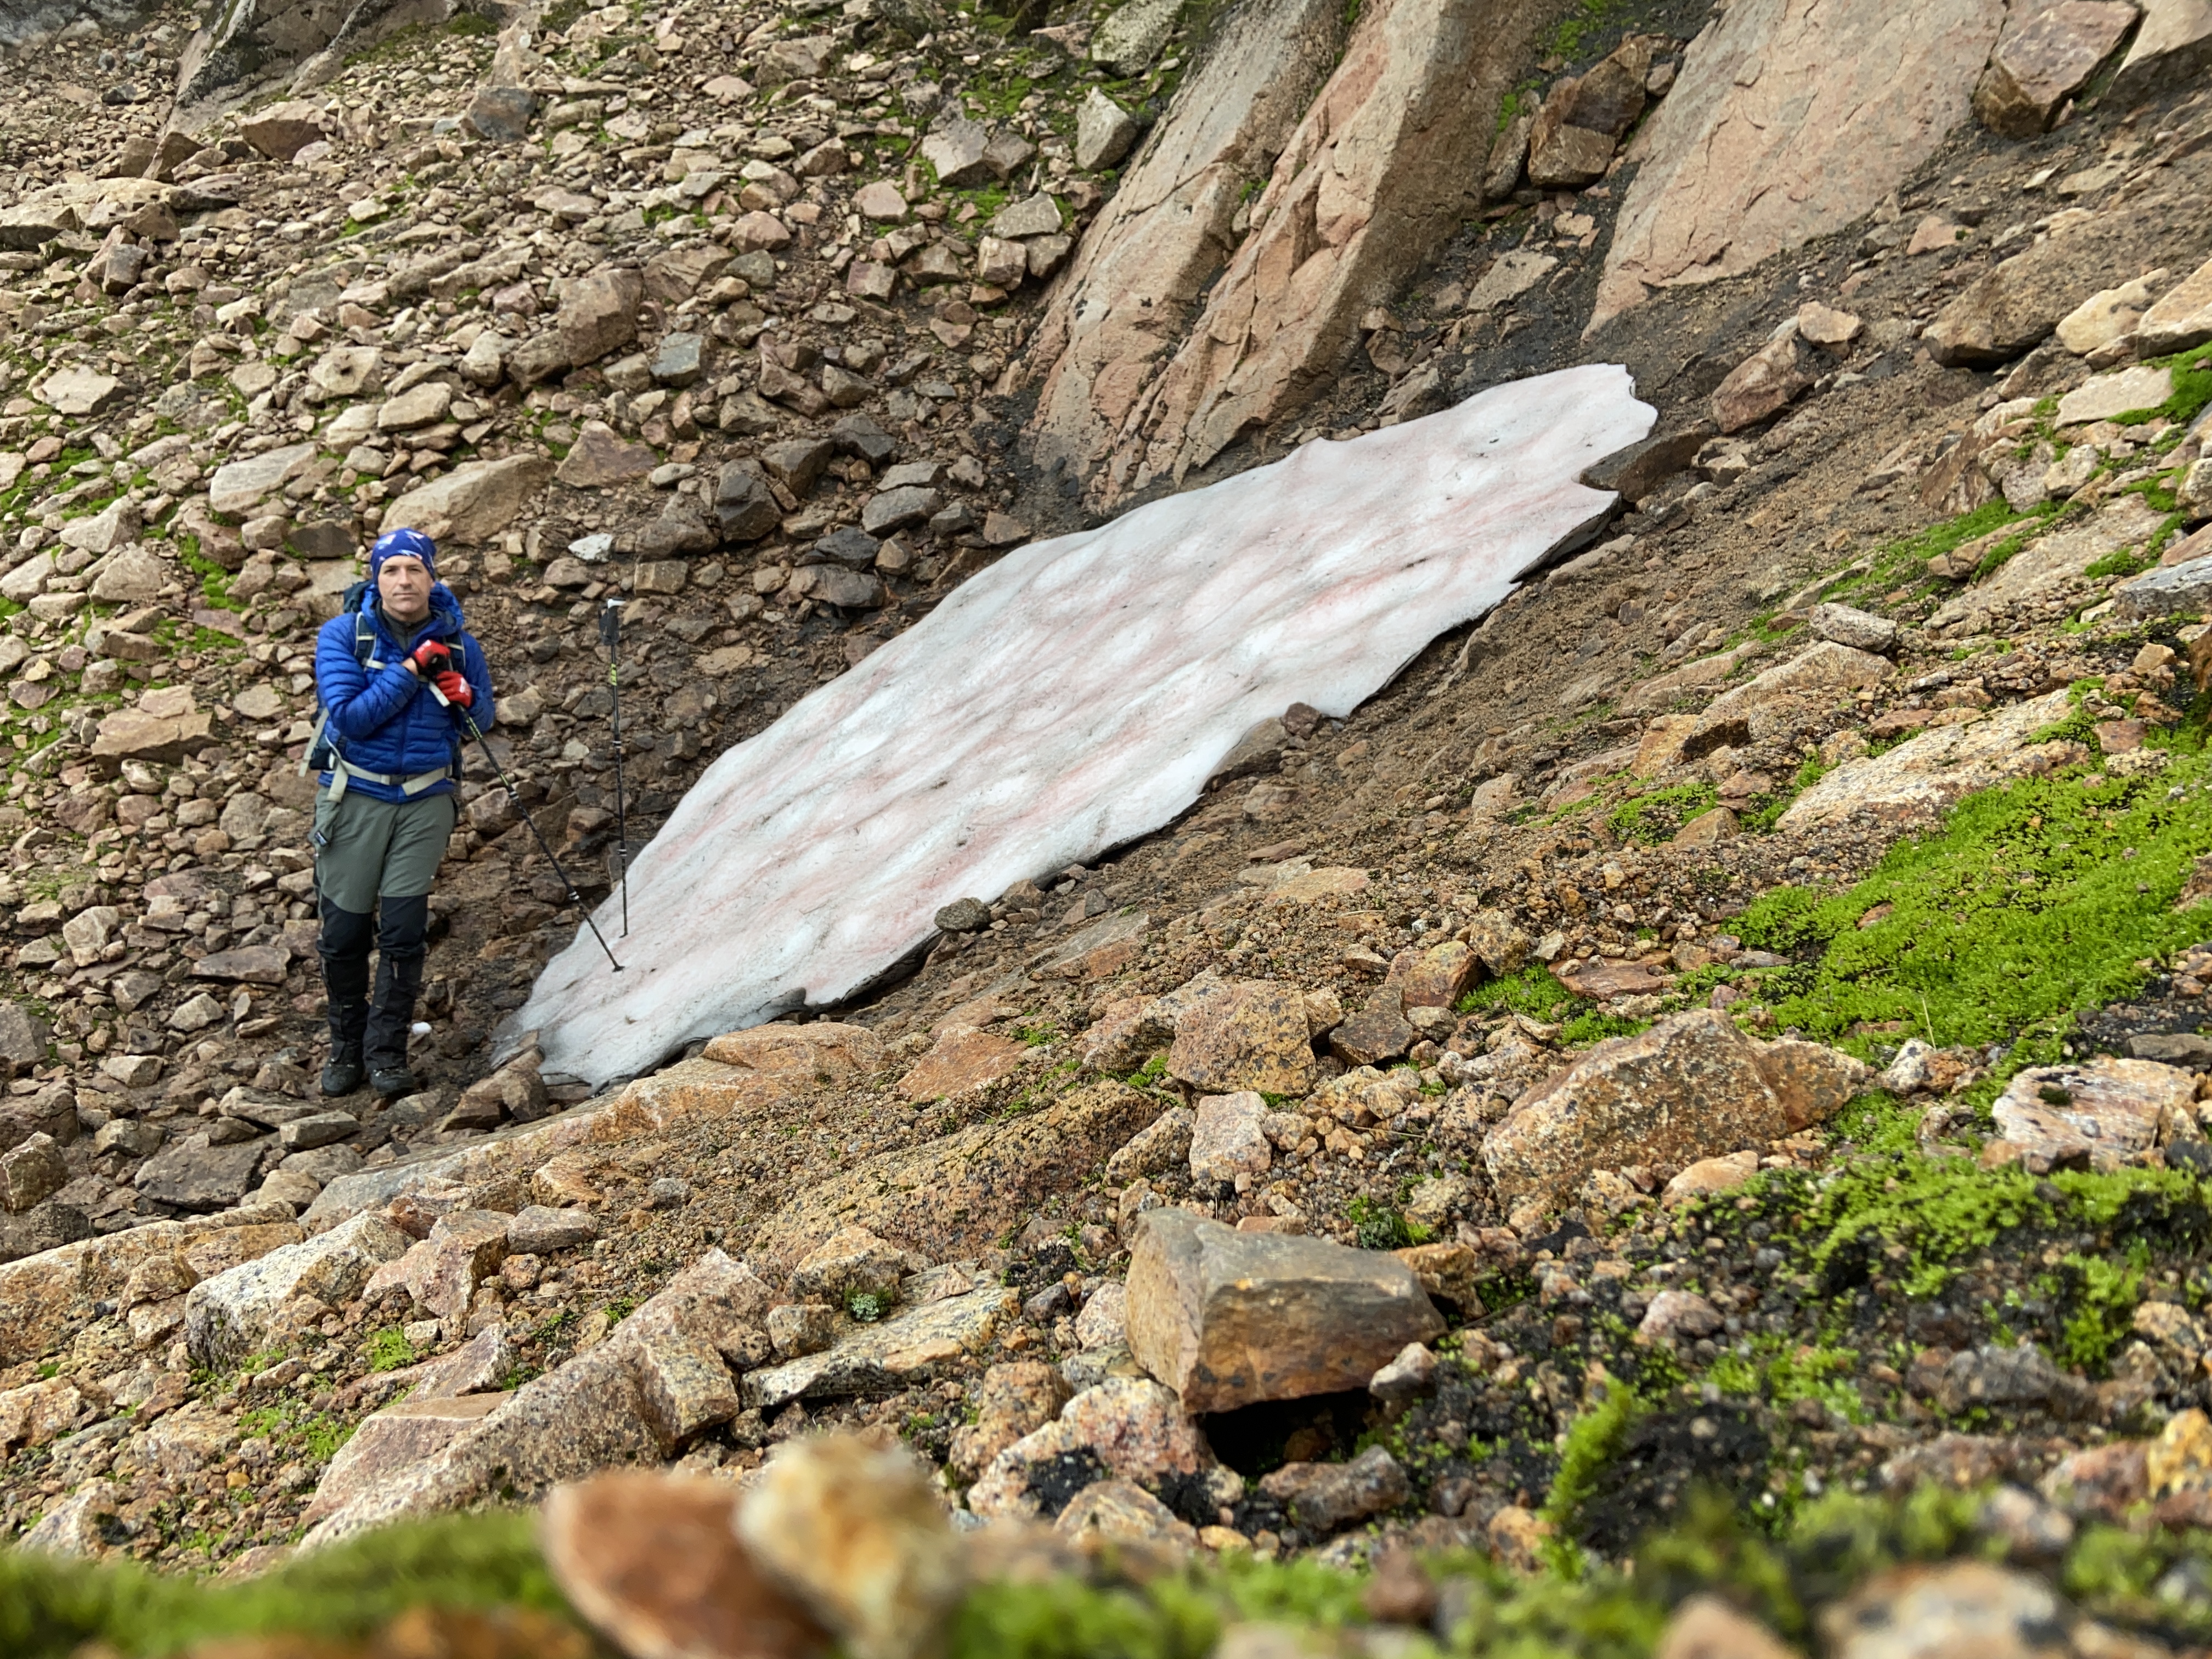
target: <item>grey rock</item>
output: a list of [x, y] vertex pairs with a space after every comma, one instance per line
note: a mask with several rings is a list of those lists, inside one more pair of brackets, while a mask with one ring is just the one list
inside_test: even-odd
[[45, 1024], [27, 1007], [13, 1000], [0, 1000], [0, 1069], [11, 1073], [41, 1064], [45, 1057], [50, 1035]]
[[37, 1206], [21, 1215], [0, 1214], [0, 1262], [16, 1261], [92, 1237], [91, 1222], [81, 1208], [54, 1200]]
[[142, 1165], [135, 1185], [141, 1196], [189, 1211], [209, 1212], [234, 1207], [251, 1188], [262, 1152], [270, 1143], [265, 1138], [226, 1146], [211, 1146], [204, 1131], [175, 1143]]
[[1048, 192], [1039, 191], [1025, 198], [1008, 204], [989, 221], [988, 234], [1009, 239], [1056, 234], [1061, 229], [1061, 219], [1058, 205]]
[[1182, 0], [1130, 0], [1107, 17], [1093, 34], [1089, 49], [1092, 60], [1109, 65], [1117, 76], [1125, 78], [1142, 73], [1158, 56], [1170, 37], [1181, 9]]
[[1385, 1447], [1373, 1446], [1344, 1464], [1297, 1462], [1286, 1464], [1260, 1481], [1261, 1492], [1281, 1503], [1301, 1529], [1322, 1534], [1348, 1522], [1395, 1508], [1406, 1502], [1411, 1490], [1405, 1472]]
[[1893, 621], [1840, 604], [1823, 603], [1814, 606], [1809, 619], [1811, 629], [1819, 638], [1869, 653], [1887, 654], [1895, 649], [1900, 630]]
[[990, 143], [990, 133], [981, 123], [956, 116], [944, 122], [924, 138], [921, 155], [936, 171], [939, 184], [948, 188], [965, 188], [987, 183], [994, 176], [984, 156]]
[[757, 462], [741, 459], [724, 465], [718, 477], [715, 506], [716, 519], [725, 541], [751, 542], [773, 532], [780, 525], [782, 513]]
[[544, 1255], [587, 1244], [599, 1237], [600, 1229], [597, 1218], [587, 1210], [532, 1205], [517, 1212], [507, 1229], [507, 1247], [513, 1253]]
[[881, 544], [878, 539], [855, 527], [848, 526], [831, 532], [816, 543], [805, 557], [805, 562], [832, 562], [856, 570], [866, 570], [873, 566]]
[[524, 88], [486, 86], [478, 89], [462, 118], [465, 127], [474, 135], [495, 143], [516, 143], [527, 137], [530, 123], [537, 109], [536, 95]]
[[933, 921], [939, 931], [951, 933], [977, 933], [988, 927], [991, 920], [988, 906], [975, 898], [961, 898], [940, 908], [935, 914]]
[[658, 384], [680, 388], [691, 386], [699, 380], [703, 368], [703, 337], [693, 332], [673, 332], [664, 337], [650, 363], [649, 374]]
[[878, 1323], [857, 1327], [828, 1349], [748, 1374], [744, 1383], [746, 1404], [767, 1410], [800, 1398], [822, 1398], [893, 1392], [926, 1373], [940, 1352], [951, 1346], [969, 1354], [981, 1352], [1003, 1322], [1015, 1316], [1018, 1294], [997, 1285], [924, 1306]]
[[2212, 608], [2212, 556], [2148, 571], [2122, 585], [2115, 592], [2117, 614], [2129, 619], [2145, 619], [2185, 612], [2198, 613]]
[[285, 1246], [195, 1284], [186, 1296], [185, 1325], [186, 1346], [200, 1364], [216, 1366], [234, 1364], [258, 1349], [278, 1310], [295, 1297], [307, 1296], [336, 1307], [356, 1297], [377, 1266], [404, 1255], [414, 1241], [380, 1216], [363, 1214], [303, 1243]]
[[805, 498], [818, 482], [834, 453], [832, 444], [819, 439], [794, 439], [767, 447], [759, 459], [768, 475], [799, 497]]
[[882, 581], [872, 574], [832, 565], [805, 566], [796, 571], [786, 592], [790, 597], [812, 599], [817, 603], [842, 609], [872, 609], [883, 604], [885, 597]]
[[2058, 1370], [2034, 1343], [2007, 1348], [1990, 1345], [1954, 1354], [1942, 1374], [1936, 1390], [1936, 1401], [1945, 1412], [1955, 1414], [1973, 1407], [2043, 1406], [2061, 1417], [2087, 1414], [2095, 1409], [2096, 1395], [2094, 1387]]
[[910, 486], [881, 492], [871, 499], [862, 513], [862, 526], [870, 535], [884, 536], [927, 520], [939, 510], [942, 499], [938, 490]]
[[1113, 167], [1131, 150], [1140, 131], [1137, 120], [1100, 88], [1091, 88], [1079, 112], [1075, 151], [1076, 166], [1086, 171]]
[[331, 1145], [358, 1133], [360, 1124], [356, 1118], [343, 1111], [331, 1110], [311, 1113], [283, 1125], [278, 1133], [279, 1144], [288, 1151], [298, 1152]]
[[840, 452], [867, 461], [872, 466], [881, 466], [896, 453], [896, 441], [871, 416], [857, 412], [842, 418], [831, 427], [829, 437]]
[[825, 1351], [836, 1341], [839, 1322], [836, 1309], [829, 1304], [799, 1301], [770, 1310], [766, 1317], [766, 1331], [774, 1353], [778, 1359], [791, 1360]]

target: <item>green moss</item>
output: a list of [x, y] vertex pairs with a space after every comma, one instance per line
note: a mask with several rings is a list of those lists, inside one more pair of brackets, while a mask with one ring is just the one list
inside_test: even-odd
[[1556, 1021], [1586, 1006], [1562, 984], [1545, 964], [1533, 963], [1511, 976], [1486, 981], [1462, 999], [1455, 1010], [1463, 1015], [1497, 1008], [1539, 1021]]
[[1353, 1225], [1361, 1249], [1383, 1250], [1404, 1248], [1425, 1240], [1413, 1237], [1413, 1230], [1400, 1210], [1363, 1194], [1352, 1197], [1346, 1207], [1346, 1217]]
[[[2073, 1014], [2125, 996], [2147, 976], [2140, 963], [2198, 939], [2206, 927], [2202, 908], [2177, 915], [2172, 908], [2196, 857], [2212, 849], [2212, 797], [2203, 787], [2212, 769], [2201, 756], [2182, 756], [2154, 777], [2112, 781], [2092, 790], [2074, 775], [2028, 780], [1967, 798], [1936, 832], [1899, 843], [1867, 879], [1832, 897], [1790, 887], [1764, 895], [1744, 913], [1737, 930], [1750, 945], [1784, 952], [1826, 946], [1798, 989], [1772, 1005], [1777, 1024], [1864, 1051], [1862, 1024], [1898, 1022], [1938, 1045], [1978, 1044], [2057, 1028]], [[1866, 926], [1860, 925], [1881, 904], [1892, 908]]]
[[1637, 1018], [1597, 1011], [1592, 1011], [1575, 1015], [1562, 1024], [1559, 1040], [1564, 1044], [1572, 1046], [1595, 1042], [1615, 1037], [1635, 1035], [1649, 1028], [1652, 1022], [1647, 1018]]
[[1581, 1555], [1570, 1535], [1584, 1505], [1597, 1494], [1604, 1473], [1619, 1455], [1642, 1407], [1635, 1391], [1617, 1379], [1607, 1385], [1603, 1399], [1576, 1417], [1566, 1430], [1559, 1468], [1540, 1514], [1553, 1527], [1553, 1565], [1569, 1579], [1581, 1577]]
[[2047, 1290], [2073, 1309], [2065, 1322], [2058, 1349], [2064, 1364], [2087, 1370], [2101, 1370], [2114, 1349], [2129, 1335], [2143, 1275], [2140, 1267], [2123, 1265], [2104, 1258], [2069, 1254], [2048, 1280]]
[[2149, 361], [2154, 364], [2169, 367], [2172, 370], [2173, 393], [2155, 410], [2132, 411], [2116, 417], [2115, 424], [2124, 426], [2147, 425], [2166, 421], [2185, 428], [2212, 400], [2212, 349], [2200, 348], [2194, 351]]
[[2001, 497], [1965, 514], [1884, 544], [1869, 555], [1869, 568], [1863, 574], [1842, 579], [1822, 589], [1822, 597], [1841, 599], [1875, 597], [1900, 586], [1913, 586], [1930, 580], [1925, 568], [1927, 561], [2021, 519]]
[[229, 1584], [154, 1574], [135, 1565], [94, 1565], [64, 1559], [0, 1550], [0, 1650], [16, 1659], [65, 1659], [84, 1644], [100, 1641], [131, 1657], [173, 1654], [203, 1640], [295, 1631], [335, 1638], [362, 1638], [411, 1606], [471, 1608], [520, 1606], [564, 1617], [568, 1610], [538, 1553], [534, 1516], [495, 1511], [406, 1523], [335, 1545], [257, 1578]]

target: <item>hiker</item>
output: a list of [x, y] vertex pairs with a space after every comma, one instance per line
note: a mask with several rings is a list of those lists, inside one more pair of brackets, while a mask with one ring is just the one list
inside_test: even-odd
[[[481, 646], [465, 629], [457, 597], [435, 578], [435, 544], [418, 530], [398, 528], [380, 534], [369, 552], [368, 579], [349, 590], [339, 614], [319, 630], [314, 665], [321, 715], [302, 767], [319, 773], [312, 831], [331, 1052], [320, 1081], [324, 1096], [349, 1095], [366, 1079], [380, 1097], [416, 1091], [406, 1054], [426, 951], [429, 891], [455, 823], [462, 756], [459, 708], [486, 727], [494, 720], [489, 672]], [[373, 1000], [370, 995], [369, 957], [373, 939], [380, 959]]]

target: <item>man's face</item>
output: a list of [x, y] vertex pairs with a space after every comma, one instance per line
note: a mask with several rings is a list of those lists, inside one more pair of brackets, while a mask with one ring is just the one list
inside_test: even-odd
[[418, 623], [429, 616], [432, 577], [420, 559], [410, 555], [395, 555], [385, 560], [379, 570], [378, 588], [381, 607], [391, 619], [405, 626]]

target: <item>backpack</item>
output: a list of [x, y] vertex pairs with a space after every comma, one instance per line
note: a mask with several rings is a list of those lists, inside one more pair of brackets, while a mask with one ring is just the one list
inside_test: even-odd
[[[338, 748], [337, 736], [328, 731], [330, 712], [317, 685], [313, 727], [297, 772], [301, 776], [330, 770], [334, 775], [331, 791], [334, 799], [344, 793], [349, 771]], [[342, 613], [351, 616], [354, 624], [353, 647], [356, 663], [366, 671], [380, 670], [385, 665], [375, 659], [376, 627], [360, 603], [370, 585], [366, 580], [353, 582], [343, 595]], [[465, 750], [457, 729], [452, 733], [449, 775], [457, 783], [462, 775]], [[417, 781], [422, 787], [447, 775], [430, 774]], [[362, 773], [386, 784], [403, 781]]]

